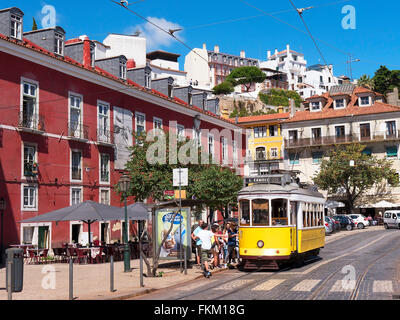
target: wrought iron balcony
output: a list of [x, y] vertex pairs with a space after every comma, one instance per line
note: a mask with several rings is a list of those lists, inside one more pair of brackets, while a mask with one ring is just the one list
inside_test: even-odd
[[255, 156], [255, 158], [250, 155], [249, 154], [246, 158], [246, 162], [259, 161], [276, 161], [283, 160], [283, 156], [282, 152], [274, 152], [256, 151]]
[[69, 122], [68, 125], [68, 138], [72, 140], [83, 141], [88, 141], [89, 139], [89, 127], [80, 123], [74, 122]]
[[98, 128], [100, 129], [97, 129], [97, 143], [102, 145], [109, 146], [114, 146], [114, 136], [112, 131], [102, 128]]
[[44, 116], [36, 114], [32, 114], [24, 112], [20, 112], [19, 115], [18, 129], [21, 131], [33, 133], [42, 134], [45, 132], [45, 125]]
[[27, 177], [36, 177], [38, 174], [38, 170], [37, 165], [38, 164], [34, 163], [25, 162], [24, 165], [24, 176]]
[[361, 133], [357, 133], [345, 135], [333, 136], [312, 137], [308, 138], [289, 139], [285, 139], [285, 148], [313, 147], [314, 146], [325, 146], [339, 144], [360, 143], [382, 141], [389, 141], [400, 140], [400, 130], [390, 130], [392, 131], [370, 132], [366, 131]]

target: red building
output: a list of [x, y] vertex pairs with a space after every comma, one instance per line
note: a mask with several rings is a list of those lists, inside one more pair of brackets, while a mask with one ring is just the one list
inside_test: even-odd
[[[86, 38], [65, 42], [65, 30], [59, 27], [23, 33], [23, 12], [16, 8], [0, 10], [0, 144], [0, 197], [8, 203], [4, 215], [4, 246], [19, 243], [32, 243], [44, 247], [54, 247], [66, 242], [87, 242], [87, 225], [80, 222], [22, 224], [20, 221], [83, 201], [91, 200], [122, 207], [119, 195], [112, 190], [120, 178], [127, 155], [126, 147], [133, 144], [132, 132], [145, 131], [158, 127], [168, 130], [170, 121], [176, 121], [179, 134], [194, 137], [194, 119], [200, 117], [202, 129], [230, 130], [234, 140], [234, 131], [241, 130], [239, 126], [208, 111], [190, 104], [190, 97], [186, 102], [173, 96], [173, 90], [157, 91], [148, 86], [141, 86], [130, 79], [124, 56], [107, 59], [94, 60], [93, 49], [96, 43]], [[245, 146], [244, 135], [238, 134], [240, 141], [223, 146], [218, 139], [211, 141], [208, 136], [201, 135], [202, 147], [212, 148], [241, 162]], [[122, 221], [92, 223], [93, 240], [109, 241], [122, 239]], [[69, 51], [73, 57], [66, 56]]]

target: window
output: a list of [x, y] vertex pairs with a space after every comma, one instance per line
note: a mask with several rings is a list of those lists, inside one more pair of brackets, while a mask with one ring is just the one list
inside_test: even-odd
[[289, 133], [289, 140], [293, 142], [296, 141], [297, 141], [298, 137], [298, 131], [296, 130], [290, 130]]
[[34, 129], [37, 128], [37, 119], [38, 121], [37, 112], [37, 85], [24, 81], [23, 82], [23, 96], [21, 124], [25, 127]]
[[185, 127], [181, 125], [178, 124], [177, 127], [177, 135], [178, 141], [184, 141], [185, 139]]
[[74, 205], [82, 202], [82, 189], [80, 188], [71, 188], [71, 205]]
[[126, 79], [126, 75], [127, 69], [126, 61], [124, 60], [120, 60], [119, 77], [124, 80]]
[[259, 175], [267, 175], [269, 171], [268, 166], [267, 164], [260, 164], [259, 169]]
[[292, 164], [299, 164], [299, 154], [297, 153], [289, 153], [289, 163]]
[[252, 200], [252, 215], [253, 219], [252, 224], [254, 226], [268, 226], [269, 224], [269, 201], [265, 199], [255, 199], [257, 200]]
[[82, 112], [82, 97], [79, 96], [74, 94], [70, 94], [69, 99], [70, 120], [69, 129], [69, 135], [72, 136], [77, 137], [81, 137]]
[[22, 243], [25, 244], [32, 244], [33, 240], [33, 238], [35, 227], [23, 227], [23, 236]]
[[317, 142], [317, 143], [321, 142], [322, 135], [322, 131], [321, 128], [312, 128], [311, 130], [312, 138], [313, 142]]
[[100, 154], [100, 181], [103, 182], [110, 182], [110, 155], [108, 154]]
[[153, 117], [153, 128], [156, 129], [162, 129], [163, 127], [163, 120], [159, 118]]
[[22, 40], [22, 18], [16, 15], [11, 14], [11, 29], [10, 36], [17, 39]]
[[398, 147], [396, 146], [392, 146], [390, 147], [386, 147], [386, 156], [389, 158], [397, 158], [398, 152]]
[[257, 147], [256, 150], [256, 160], [264, 160], [266, 159], [265, 148], [266, 147]]
[[55, 53], [61, 55], [63, 55], [63, 46], [64, 38], [62, 34], [56, 33], [55, 34]]
[[90, 49], [91, 66], [92, 67], [96, 66], [95, 65], [95, 46], [91, 46]]
[[364, 124], [360, 124], [360, 134], [361, 140], [369, 140], [371, 138], [370, 125], [371, 124], [368, 123]]
[[345, 101], [342, 97], [342, 99], [336, 99], [335, 102], [335, 108], [337, 109], [346, 107], [345, 106]]
[[151, 88], [151, 74], [147, 72], [145, 74], [145, 87], [147, 88]]
[[370, 97], [368, 96], [362, 96], [364, 97], [360, 97], [360, 106], [365, 106], [370, 105]]
[[110, 134], [109, 130], [110, 126], [109, 121], [109, 108], [110, 110], [109, 104], [102, 102], [98, 102], [98, 137], [99, 141], [103, 141], [105, 142], [109, 141]]
[[23, 209], [37, 209], [37, 186], [33, 185], [23, 185]]
[[311, 111], [320, 111], [321, 109], [321, 105], [319, 101], [315, 101], [311, 103]]
[[276, 125], [270, 125], [269, 128], [269, 136], [272, 137], [278, 136], [278, 126]]
[[395, 137], [397, 136], [396, 127], [396, 122], [394, 121], [387, 121], [386, 124], [386, 137]]
[[36, 176], [34, 165], [36, 162], [36, 147], [34, 146], [28, 145], [24, 145], [24, 161], [23, 165], [24, 171], [24, 176]]
[[233, 159], [233, 163], [234, 165], [237, 164], [238, 160], [237, 147], [237, 142], [238, 141], [234, 140], [232, 142], [232, 149]]
[[208, 151], [209, 155], [213, 157], [214, 159], [214, 136], [210, 134], [209, 133], [208, 140]]
[[201, 147], [201, 130], [196, 130], [194, 127], [193, 130], [193, 139], [195, 142], [195, 144], [197, 147]]
[[110, 191], [107, 189], [100, 189], [100, 203], [108, 205], [110, 204]]
[[137, 112], [135, 114], [135, 129], [136, 133], [140, 134], [141, 133], [145, 133], [146, 128], [145, 127], [145, 115], [141, 113]]
[[82, 166], [81, 165], [82, 155], [80, 151], [72, 151], [71, 160], [71, 176], [72, 180], [82, 180], [82, 174], [81, 170]]
[[323, 152], [313, 152], [312, 155], [312, 163], [314, 164], [318, 164], [322, 162], [323, 154]]
[[266, 127], [255, 127], [254, 130], [254, 138], [259, 138], [268, 136], [267, 135], [267, 131]]
[[249, 226], [250, 224], [250, 201], [248, 200], [240, 200], [239, 202], [240, 220], [240, 225], [243, 226]]
[[344, 137], [345, 135], [345, 126], [335, 126], [335, 136], [338, 137]]
[[278, 158], [278, 148], [271, 148], [270, 150], [270, 154], [271, 158]]
[[225, 137], [221, 137], [222, 151], [222, 163], [225, 164], [227, 163], [228, 155], [227, 141]]

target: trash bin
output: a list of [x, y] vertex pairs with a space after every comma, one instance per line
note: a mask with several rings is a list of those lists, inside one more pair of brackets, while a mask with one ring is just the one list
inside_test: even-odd
[[[11, 248], [6, 250], [6, 288], [8, 288], [8, 276], [9, 268], [11, 268], [11, 292], [21, 292], [23, 288], [23, 278], [24, 258], [24, 254], [23, 249], [15, 248]], [[10, 267], [10, 261], [12, 262]]]

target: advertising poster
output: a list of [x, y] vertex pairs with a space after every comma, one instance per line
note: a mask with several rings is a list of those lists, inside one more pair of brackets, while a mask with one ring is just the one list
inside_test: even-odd
[[[179, 214], [179, 208], [173, 207], [175, 208], [165, 208], [156, 210], [155, 215], [156, 226], [155, 230], [156, 234], [156, 251], [161, 244], [165, 234], [167, 234], [172, 222], [173, 227], [162, 247], [160, 253], [160, 259], [175, 259], [180, 258], [180, 252], [181, 244], [183, 245], [182, 254], [185, 247], [188, 254], [191, 252], [190, 229], [190, 208], [182, 208], [181, 212], [182, 216], [182, 225], [180, 229], [181, 215]], [[178, 212], [176, 215], [174, 220], [172, 221], [175, 212]], [[182, 233], [180, 237], [180, 230]]]

